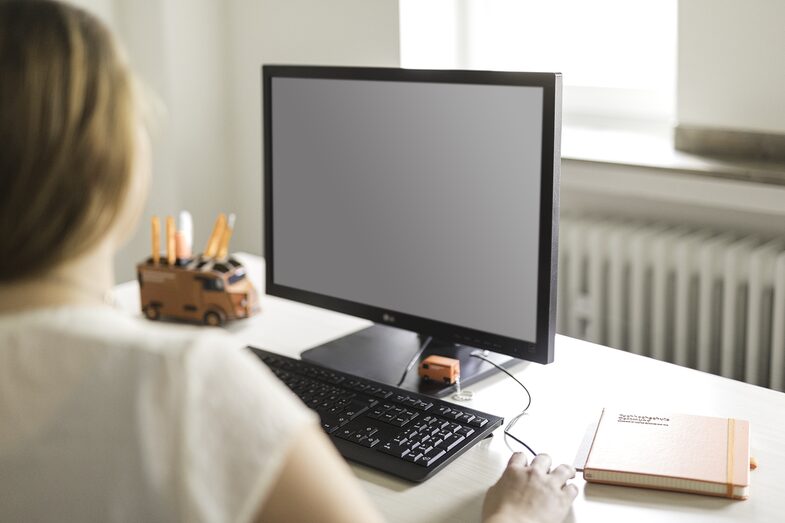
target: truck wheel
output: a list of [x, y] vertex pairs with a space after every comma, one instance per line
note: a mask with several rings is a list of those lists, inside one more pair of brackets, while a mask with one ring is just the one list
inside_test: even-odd
[[224, 322], [222, 315], [215, 311], [208, 311], [204, 316], [204, 324], [211, 326], [221, 326]]
[[150, 320], [154, 321], [160, 319], [160, 310], [158, 307], [151, 305], [144, 307], [144, 315]]

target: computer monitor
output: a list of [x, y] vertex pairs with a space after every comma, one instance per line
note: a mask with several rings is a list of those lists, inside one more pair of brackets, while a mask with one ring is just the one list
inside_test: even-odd
[[[561, 114], [561, 76], [556, 73], [495, 72], [263, 65], [264, 171], [266, 293], [372, 320], [374, 326], [303, 353], [303, 358], [395, 385], [411, 356], [431, 337], [430, 352], [461, 358], [463, 384], [485, 371], [487, 363], [467, 357], [478, 349], [544, 364], [554, 361], [554, 350]], [[414, 374], [403, 386], [426, 392]]]

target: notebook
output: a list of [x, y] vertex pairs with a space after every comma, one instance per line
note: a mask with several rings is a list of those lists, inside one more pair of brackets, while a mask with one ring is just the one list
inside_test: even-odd
[[745, 500], [749, 494], [750, 459], [749, 452], [749, 422], [744, 420], [681, 414], [663, 414], [644, 411], [604, 409], [593, 435], [583, 469], [584, 479], [588, 482], [602, 483], [694, 493]]

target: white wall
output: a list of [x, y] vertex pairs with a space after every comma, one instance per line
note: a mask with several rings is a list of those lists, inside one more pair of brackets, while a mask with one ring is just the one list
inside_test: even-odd
[[103, 18], [118, 34], [128, 52], [132, 66], [165, 106], [153, 136], [154, 170], [152, 188], [143, 220], [136, 234], [118, 256], [114, 267], [118, 281], [134, 278], [134, 264], [149, 254], [149, 218], [152, 214], [165, 215], [188, 209], [195, 215], [195, 249], [202, 249], [218, 212], [234, 212], [239, 216], [231, 249], [262, 253], [262, 161], [260, 67], [262, 63], [399, 66], [398, 0], [233, 0], [222, 2], [211, 0], [74, 0], [78, 4]]
[[117, 279], [121, 281], [133, 276], [133, 264], [149, 253], [149, 215], [176, 215], [180, 209], [188, 209], [194, 215], [195, 235], [195, 248], [199, 249], [207, 238], [217, 213], [227, 208], [229, 189], [229, 156], [227, 145], [225, 41], [226, 29], [225, 11], [222, 3], [209, 0], [176, 0], [154, 1], [115, 0], [115, 25], [129, 52], [132, 65], [146, 84], [155, 92], [163, 103], [164, 109], [153, 132], [154, 156], [153, 181], [145, 216], [135, 236], [126, 248], [121, 251], [116, 262]]
[[775, 133], [785, 133], [785, 61], [782, 56], [785, 49], [785, 2], [777, 0], [679, 0], [679, 52], [677, 117], [680, 124]]
[[176, 216], [180, 209], [188, 209], [193, 213], [195, 225], [195, 248], [199, 249], [207, 238], [217, 213], [229, 208], [229, 193], [232, 186], [228, 143], [226, 42], [227, 38], [226, 9], [224, 3], [211, 0], [79, 0], [74, 3], [98, 15], [116, 32], [126, 50], [132, 67], [161, 104], [163, 111], [157, 115], [152, 135], [153, 149], [153, 180], [144, 216], [134, 237], [118, 254], [115, 263], [116, 279], [123, 281], [134, 277], [136, 263], [150, 254], [149, 218], [152, 214]]
[[260, 0], [234, 0], [227, 3], [228, 35], [228, 80], [229, 150], [234, 174], [229, 207], [238, 214], [238, 224], [235, 233], [234, 248], [257, 253], [262, 253], [262, 152], [260, 66], [264, 63], [291, 64], [393, 66], [400, 64], [398, 0]]

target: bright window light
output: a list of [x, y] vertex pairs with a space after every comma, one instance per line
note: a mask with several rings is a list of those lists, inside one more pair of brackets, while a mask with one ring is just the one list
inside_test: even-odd
[[677, 5], [675, 0], [400, 0], [402, 66], [412, 68], [455, 68], [533, 71], [558, 71], [563, 73], [565, 120], [596, 119], [627, 119], [669, 123], [673, 120], [675, 108]]

